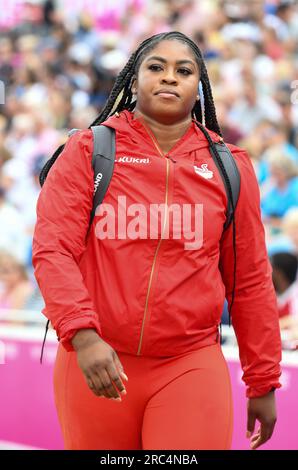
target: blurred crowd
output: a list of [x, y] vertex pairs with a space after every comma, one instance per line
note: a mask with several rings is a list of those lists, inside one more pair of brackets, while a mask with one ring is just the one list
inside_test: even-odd
[[219, 121], [226, 141], [247, 149], [251, 157], [260, 186], [262, 219], [264, 223], [268, 250], [273, 269], [273, 279], [278, 299], [281, 327], [287, 332], [287, 344], [294, 348], [298, 338], [298, 303], [297, 270], [298, 236], [298, 2], [293, 0], [250, 0], [121, 0], [105, 2], [90, 0], [0, 1], [0, 78], [1, 82], [0, 93], [0, 309], [42, 309], [43, 302], [35, 283], [31, 261], [31, 246], [36, 217], [35, 206], [40, 189], [38, 176], [43, 165], [57, 147], [66, 140], [69, 128], [87, 128], [100, 111], [107, 98], [116, 76], [140, 41], [153, 34], [171, 30], [178, 30], [192, 37], [204, 53], [211, 82]]

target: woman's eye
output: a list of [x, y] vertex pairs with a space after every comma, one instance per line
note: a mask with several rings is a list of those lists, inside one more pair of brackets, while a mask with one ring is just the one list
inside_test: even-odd
[[[150, 64], [148, 68], [153, 71], [159, 71], [163, 70], [162, 66], [158, 64]], [[177, 72], [187, 76], [188, 75], [192, 74], [192, 71], [186, 68], [181, 68], [177, 69]]]
[[182, 73], [184, 75], [190, 75], [192, 72], [188, 69], [183, 68], [181, 69], [180, 67], [179, 72]]
[[154, 71], [158, 71], [162, 70], [162, 67], [159, 65], [153, 64], [149, 66], [149, 69]]

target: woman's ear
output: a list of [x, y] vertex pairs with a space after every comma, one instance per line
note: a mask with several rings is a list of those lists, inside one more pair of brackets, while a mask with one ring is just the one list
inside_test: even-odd
[[132, 78], [131, 87], [131, 91], [133, 95], [136, 95], [137, 93], [137, 80], [135, 76]]

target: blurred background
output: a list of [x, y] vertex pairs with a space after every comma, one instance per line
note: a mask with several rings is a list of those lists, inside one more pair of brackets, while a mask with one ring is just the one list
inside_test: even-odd
[[[87, 128], [99, 113], [107, 98], [117, 74], [124, 66], [134, 48], [145, 38], [154, 34], [171, 30], [178, 30], [190, 36], [203, 51], [212, 85], [218, 118], [226, 142], [246, 148], [250, 154], [260, 186], [262, 216], [265, 228], [267, 248], [273, 269], [273, 280], [277, 296], [284, 352], [283, 399], [289, 413], [294, 385], [298, 375], [298, 292], [297, 269], [298, 237], [298, 2], [287, 0], [159, 0], [46, 0], [0, 0], [0, 309], [0, 362], [11, 367], [0, 367], [0, 374], [6, 385], [0, 393], [0, 408], [3, 419], [0, 425], [0, 447], [62, 448], [52, 400], [51, 377], [56, 345], [55, 337], [50, 330], [44, 365], [39, 365], [40, 347], [46, 320], [40, 312], [44, 304], [34, 278], [31, 257], [32, 238], [36, 219], [36, 203], [40, 189], [38, 176], [43, 165], [59, 145], [65, 142], [69, 128]], [[223, 338], [226, 355], [230, 362], [237, 404], [243, 394], [235, 341], [229, 327], [223, 327]], [[298, 439], [287, 432], [283, 443], [280, 433], [274, 448], [298, 448]], [[238, 439], [236, 422], [234, 448], [248, 445]], [[222, 324], [227, 323], [227, 309], [225, 304]]]

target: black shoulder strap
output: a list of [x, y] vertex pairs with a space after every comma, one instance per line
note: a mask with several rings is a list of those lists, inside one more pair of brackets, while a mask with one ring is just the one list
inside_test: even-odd
[[[200, 123], [196, 120], [196, 125], [198, 126], [205, 136], [208, 142], [211, 155], [218, 169], [224, 184], [227, 196], [228, 204], [226, 221], [224, 225], [224, 230], [228, 228], [232, 220], [233, 216], [233, 208], [236, 209], [237, 204], [239, 196], [241, 179], [239, 170], [232, 154], [229, 148], [228, 148], [221, 137], [221, 142], [214, 142], [211, 137], [207, 129]], [[232, 197], [232, 202], [231, 200], [225, 177], [216, 157], [215, 152], [221, 161], [229, 179], [231, 187]]]
[[[102, 202], [107, 190], [113, 173], [115, 157], [115, 130], [103, 125], [91, 127], [93, 134], [93, 146], [92, 165], [94, 172], [94, 191], [93, 206], [90, 217], [89, 229], [90, 229], [95, 213], [97, 206]], [[45, 343], [50, 321], [48, 320], [46, 324], [46, 328], [41, 350], [40, 363], [42, 363], [42, 361]], [[70, 136], [80, 129], [74, 129], [69, 132]]]
[[94, 195], [93, 206], [90, 218], [90, 226], [91, 226], [96, 210], [97, 206], [100, 205], [107, 191], [113, 173], [115, 157], [115, 130], [103, 125], [91, 127], [93, 134], [94, 143], [92, 161], [92, 165], [94, 172]]
[[223, 141], [218, 143], [214, 142], [214, 145], [222, 162], [229, 179], [231, 186], [233, 202], [232, 206], [226, 181], [223, 174], [222, 170], [214, 154], [214, 151], [212, 147], [210, 147], [211, 154], [223, 180], [228, 198], [227, 217], [226, 221], [224, 225], [224, 229], [228, 228], [232, 220], [233, 214], [233, 205], [235, 210], [237, 205], [240, 189], [240, 174], [236, 163], [229, 149]]

